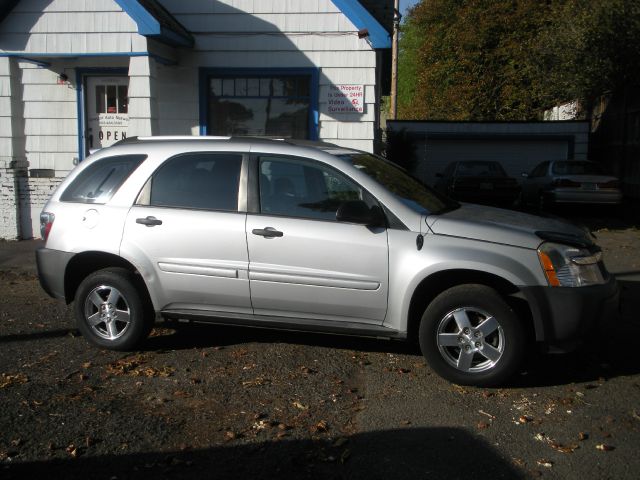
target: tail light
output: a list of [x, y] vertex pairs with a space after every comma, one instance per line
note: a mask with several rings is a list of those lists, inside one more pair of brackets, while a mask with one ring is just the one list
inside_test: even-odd
[[46, 241], [47, 240], [53, 224], [55, 217], [53, 213], [46, 212], [42, 212], [40, 216], [40, 231], [42, 239]]
[[620, 188], [620, 181], [618, 180], [612, 180], [610, 181], [597, 184], [599, 188], [603, 189], [616, 189]]
[[554, 187], [573, 188], [577, 188], [581, 187], [581, 183], [580, 182], [576, 182], [568, 179], [557, 179], [552, 182], [552, 186]]

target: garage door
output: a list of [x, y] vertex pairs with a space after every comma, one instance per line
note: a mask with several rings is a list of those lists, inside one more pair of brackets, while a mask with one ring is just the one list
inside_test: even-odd
[[528, 172], [540, 162], [550, 160], [568, 159], [569, 147], [567, 140], [507, 140], [448, 140], [429, 139], [418, 143], [416, 150], [417, 156], [420, 160], [416, 168], [416, 175], [429, 185], [433, 185], [436, 179], [435, 174], [442, 172], [449, 163], [454, 161], [475, 160], [488, 160], [500, 162], [507, 173], [519, 180], [522, 172]]

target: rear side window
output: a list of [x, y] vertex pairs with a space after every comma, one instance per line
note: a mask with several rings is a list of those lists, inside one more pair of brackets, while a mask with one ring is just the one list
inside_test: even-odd
[[152, 179], [149, 205], [155, 206], [211, 210], [238, 211], [238, 199], [239, 181], [242, 162], [242, 154], [216, 153], [198, 153], [181, 154], [169, 160], [155, 173]]
[[124, 155], [100, 159], [89, 166], [78, 175], [66, 189], [61, 196], [61, 202], [96, 203], [100, 204], [105, 203], [110, 199], [134, 170], [146, 159], [146, 155]]

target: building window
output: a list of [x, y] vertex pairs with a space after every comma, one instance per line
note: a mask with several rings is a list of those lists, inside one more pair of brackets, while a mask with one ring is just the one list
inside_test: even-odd
[[253, 74], [239, 75], [231, 74], [209, 75], [207, 79], [208, 94], [207, 133], [212, 135], [233, 136], [261, 136], [302, 139], [313, 138], [313, 113], [312, 74], [277, 74]]

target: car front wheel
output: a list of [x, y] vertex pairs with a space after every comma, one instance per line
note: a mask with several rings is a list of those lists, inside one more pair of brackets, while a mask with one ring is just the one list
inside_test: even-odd
[[515, 313], [499, 294], [491, 288], [483, 285], [467, 284], [450, 288], [441, 293], [429, 304], [422, 317], [419, 332], [420, 347], [429, 365], [440, 375], [448, 380], [461, 385], [488, 386], [501, 384], [516, 372], [523, 358], [525, 342], [523, 329]]
[[153, 310], [140, 291], [139, 283], [130, 271], [120, 268], [110, 268], [96, 271], [83, 280], [78, 288], [75, 298], [75, 314], [77, 327], [88, 341], [100, 347], [116, 350], [131, 350], [147, 337], [153, 325]]

